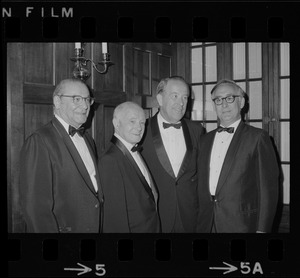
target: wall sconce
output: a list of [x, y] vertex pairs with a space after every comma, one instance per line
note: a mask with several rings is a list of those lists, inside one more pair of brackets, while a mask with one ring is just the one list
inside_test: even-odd
[[[114, 65], [114, 63], [110, 61], [110, 55], [108, 52], [107, 43], [102, 43], [102, 52], [103, 60], [98, 62], [98, 65], [92, 60], [88, 59], [83, 56], [84, 52], [84, 47], [85, 43], [75, 43], [75, 57], [70, 58], [71, 61], [75, 62], [75, 67], [73, 71], [73, 76], [82, 80], [82, 81], [86, 81], [90, 76], [91, 75], [90, 71], [86, 67], [88, 62], [92, 63], [93, 67], [98, 73], [103, 74], [107, 73], [109, 67], [113, 65]], [[102, 67], [102, 70], [99, 69], [98, 66]]]

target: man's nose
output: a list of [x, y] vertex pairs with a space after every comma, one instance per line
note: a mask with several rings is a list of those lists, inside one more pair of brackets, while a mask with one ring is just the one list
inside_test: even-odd
[[222, 100], [222, 107], [227, 107], [228, 105], [228, 104], [225, 98], [223, 99]]
[[88, 109], [90, 105], [89, 106], [88, 99], [82, 99], [83, 101], [82, 102], [82, 106], [84, 109]]
[[141, 126], [143, 125], [138, 123], [137, 126], [136, 126], [139, 131], [141, 131], [143, 127]]
[[178, 98], [178, 102], [182, 107], [184, 104], [184, 98]]

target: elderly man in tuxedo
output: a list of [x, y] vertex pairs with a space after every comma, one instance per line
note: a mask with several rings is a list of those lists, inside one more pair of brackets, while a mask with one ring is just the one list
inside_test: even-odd
[[101, 210], [103, 199], [99, 178], [95, 145], [93, 139], [83, 128], [89, 114], [90, 108], [94, 101], [90, 96], [88, 87], [78, 79], [67, 79], [60, 82], [53, 93], [54, 117], [48, 124], [40, 128], [27, 138], [21, 151], [20, 174], [20, 185], [21, 203], [27, 227], [27, 232], [36, 233], [97, 233], [101, 230], [100, 223]]
[[158, 204], [162, 227], [162, 232], [167, 233], [189, 233], [196, 232], [198, 209], [198, 195], [197, 166], [198, 148], [200, 137], [204, 130], [201, 124], [183, 118], [186, 111], [190, 91], [188, 85], [182, 77], [173, 76], [168, 78], [162, 79], [158, 85], [156, 92], [156, 96], [159, 106], [159, 112], [149, 119], [143, 142], [143, 149], [142, 154], [153, 176], [158, 188], [159, 196]]
[[101, 174], [101, 183], [103, 187], [104, 199], [103, 233], [153, 233], [160, 232], [160, 222], [157, 207], [157, 202], [158, 196], [156, 186], [153, 180], [150, 172], [147, 166], [139, 152], [140, 147], [138, 144], [143, 135], [145, 126], [145, 115], [143, 109], [137, 104], [133, 102], [124, 102], [115, 108], [113, 116], [113, 124], [115, 132], [107, 149], [100, 159], [99, 166]]
[[247, 125], [241, 120], [241, 110], [245, 104], [244, 92], [236, 83], [230, 80], [220, 80], [211, 91], [211, 95], [215, 110], [220, 122], [219, 127], [203, 136], [201, 143], [199, 163], [200, 210], [198, 232], [229, 233], [243, 233], [270, 232], [275, 214], [278, 196], [278, 181], [279, 171], [274, 150], [268, 133], [264, 130]]

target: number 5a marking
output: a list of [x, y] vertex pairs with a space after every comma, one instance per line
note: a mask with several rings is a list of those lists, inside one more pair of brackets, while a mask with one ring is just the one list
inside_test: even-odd
[[[244, 274], [249, 274], [251, 272], [250, 263], [248, 262], [241, 262], [240, 266], [241, 268], [241, 273]], [[256, 272], [260, 272], [258, 273], [263, 274], [263, 271], [261, 266], [259, 262], [256, 262], [253, 268], [252, 274], [256, 274]]]
[[104, 276], [106, 274], [105, 265], [106, 264], [96, 264], [96, 271], [99, 271], [94, 273], [97, 275], [98, 276]]

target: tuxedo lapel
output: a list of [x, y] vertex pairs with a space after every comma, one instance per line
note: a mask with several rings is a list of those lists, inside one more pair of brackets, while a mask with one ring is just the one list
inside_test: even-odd
[[[139, 178], [144, 188], [154, 202], [156, 203], [157, 199], [157, 195], [156, 198], [155, 198], [152, 191], [140, 169], [132, 156], [124, 145], [119, 139], [114, 136], [113, 136], [111, 140], [111, 141], [123, 154], [128, 160], [130, 164], [131, 164]], [[148, 170], [148, 172], [150, 176], [150, 172]], [[133, 186], [136, 186], [134, 183]]]
[[224, 160], [221, 172], [219, 178], [216, 190], [216, 194], [218, 193], [225, 182], [230, 170], [233, 163], [236, 158], [236, 154], [238, 149], [241, 142], [241, 134], [243, 131], [244, 127], [244, 123], [241, 121], [234, 135], [230, 144]]
[[204, 172], [203, 170], [202, 174], [205, 175], [204, 180], [207, 181], [208, 188], [208, 192], [210, 190], [209, 187], [209, 183], [210, 167], [211, 155], [214, 141], [216, 133], [216, 130], [212, 132], [204, 135], [210, 137], [204, 142], [208, 142], [206, 144], [202, 146], [200, 151], [200, 155], [199, 159], [206, 159], [200, 164], [205, 165], [202, 167], [205, 167]]
[[[95, 194], [96, 194], [96, 192], [91, 180], [88, 172], [81, 157], [76, 148], [74, 144], [66, 131], [59, 121], [55, 118], [53, 118], [52, 123], [54, 127], [57, 131], [63, 140], [63, 141], [71, 156], [79, 172], [85, 181], [90, 190]], [[91, 153], [94, 162], [95, 163], [93, 156], [95, 156]], [[97, 165], [95, 165], [95, 170], [97, 167]], [[88, 147], [90, 151], [91, 152], [91, 151], [90, 147]]]
[[92, 143], [91, 138], [90, 136], [86, 136], [86, 132], [83, 137], [90, 152], [91, 157], [93, 161], [96, 174], [95, 178], [96, 178], [97, 183], [98, 187], [98, 195], [99, 197], [103, 197], [103, 194], [102, 189], [100, 183], [100, 176], [98, 168], [97, 158], [96, 154], [97, 155], [96, 151], [93, 146], [94, 146], [93, 141]]
[[169, 159], [166, 151], [164, 147], [161, 135], [159, 129], [157, 117], [157, 113], [151, 120], [150, 123], [152, 134], [154, 147], [158, 158], [162, 166], [168, 174], [174, 178], [175, 178], [175, 175]]
[[191, 138], [189, 130], [187, 125], [184, 119], [181, 120], [183, 132], [186, 146], [186, 152], [183, 160], [179, 171], [177, 177], [178, 180], [185, 171], [189, 163], [192, 156], [193, 147]]

